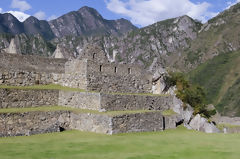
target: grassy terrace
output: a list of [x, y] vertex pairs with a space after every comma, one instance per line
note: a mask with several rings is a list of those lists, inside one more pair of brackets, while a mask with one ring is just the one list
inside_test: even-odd
[[50, 84], [48, 85], [40, 85], [24, 86], [12, 86], [4, 85], [0, 85], [0, 88], [13, 89], [25, 89], [23, 90], [32, 89], [48, 90], [59, 90], [70, 91], [74, 91], [85, 92], [85, 90], [77, 88], [73, 88], [61, 86], [61, 85]]
[[[76, 88], [72, 88], [59, 85], [54, 84], [50, 84], [48, 85], [41, 85], [25, 86], [12, 86], [4, 85], [0, 85], [0, 90], [1, 88], [4, 89], [22, 89], [26, 90], [31, 89], [50, 90], [55, 90], [72, 91], [84, 92], [99, 93], [95, 91], [87, 91], [82, 89]], [[144, 93], [108, 93], [106, 94], [119, 95], [134, 95], [151, 96], [170, 96], [165, 94], [160, 94]]]
[[56, 111], [71, 111], [77, 113], [86, 113], [99, 114], [113, 116], [127, 114], [135, 114], [139, 113], [154, 112], [159, 112], [161, 111], [147, 110], [143, 110], [125, 111], [115, 111], [101, 112], [93, 110], [81, 109], [67, 107], [59, 106], [42, 106], [44, 107], [40, 107], [22, 108], [14, 108], [0, 109], [0, 113], [17, 113], [32, 112], [41, 111], [39, 112]]
[[38, 135], [27, 137], [18, 137], [0, 138], [0, 158], [3, 159], [76, 159], [239, 159], [240, 153], [239, 149], [240, 141], [240, 134], [208, 134], [187, 130], [183, 128], [179, 128], [175, 130], [167, 130], [162, 132], [140, 133], [135, 133], [115, 135], [111, 136], [86, 132], [72, 131], [68, 131], [60, 133], [57, 133]]

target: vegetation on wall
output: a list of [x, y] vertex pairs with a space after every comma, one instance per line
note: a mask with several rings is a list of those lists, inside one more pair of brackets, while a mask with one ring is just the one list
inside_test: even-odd
[[198, 85], [191, 84], [185, 77], [184, 74], [177, 72], [171, 72], [166, 78], [165, 80], [167, 84], [168, 87], [175, 86], [176, 84], [177, 89], [176, 93], [177, 97], [183, 101], [185, 106], [188, 104], [192, 106], [194, 109], [194, 114], [200, 114], [203, 116], [208, 118], [216, 114], [216, 110], [207, 110], [206, 99], [206, 95], [204, 89]]

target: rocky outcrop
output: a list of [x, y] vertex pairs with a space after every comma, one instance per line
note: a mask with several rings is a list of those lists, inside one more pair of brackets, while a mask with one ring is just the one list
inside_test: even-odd
[[59, 44], [58, 44], [55, 51], [54, 52], [52, 56], [53, 58], [62, 59], [70, 59], [75, 58], [77, 57], [73, 54], [70, 53], [72, 52], [68, 50], [64, 47]]
[[21, 53], [19, 46], [18, 48], [19, 44], [18, 43], [18, 47], [16, 43], [15, 44], [15, 39], [11, 39], [11, 41], [8, 48], [4, 49], [5, 52], [12, 54], [16, 54]]
[[[7, 53], [24, 54], [31, 55], [35, 55], [48, 57], [52, 55], [55, 49], [55, 46], [49, 42], [45, 40], [42, 36], [38, 34], [34, 35], [29, 35], [22, 33], [23, 34], [18, 34], [14, 36], [4, 36], [0, 37], [0, 40], [3, 41], [0, 48], [4, 48], [4, 51]], [[11, 37], [11, 40], [8, 40], [9, 37]]]
[[207, 133], [218, 133], [221, 131], [212, 123], [210, 123], [207, 121], [208, 120], [202, 117], [198, 114], [191, 120], [191, 121], [189, 125], [190, 125], [191, 128], [195, 130], [200, 131]]

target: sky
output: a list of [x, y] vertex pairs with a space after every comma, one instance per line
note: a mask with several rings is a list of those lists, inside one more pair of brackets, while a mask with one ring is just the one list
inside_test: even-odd
[[75, 11], [79, 9], [84, 6], [88, 6], [94, 8], [106, 19], [112, 20], [116, 19], [123, 18], [130, 20], [133, 24], [139, 27], [143, 27], [154, 23], [163, 20], [180, 16], [184, 15], [188, 15], [194, 19], [198, 19], [204, 23], [209, 19], [215, 16], [222, 11], [239, 2], [240, 0], [0, 0], [0, 13], [11, 13], [21, 21], [23, 21], [31, 15], [36, 17], [41, 20], [51, 20], [56, 18], [71, 11]]

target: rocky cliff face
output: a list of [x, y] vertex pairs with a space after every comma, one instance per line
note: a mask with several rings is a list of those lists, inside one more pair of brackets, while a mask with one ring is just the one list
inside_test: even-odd
[[49, 42], [45, 41], [43, 37], [39, 35], [32, 36], [24, 34], [19, 34], [14, 36], [8, 35], [4, 35], [0, 36], [0, 49], [1, 47], [3, 52], [18, 54], [39, 55], [37, 56], [51, 56], [53, 53], [55, 49], [55, 46]]
[[239, 26], [240, 14], [240, 3], [239, 3], [229, 8], [231, 9], [226, 10], [207, 22], [207, 23], [203, 25], [199, 31], [198, 36], [196, 39], [190, 42], [189, 48], [183, 48], [178, 51], [183, 53], [181, 58], [175, 60], [176, 66], [182, 70], [186, 70], [188, 71], [195, 68], [200, 64], [205, 62], [210, 59], [223, 53], [227, 53], [238, 50], [240, 49], [240, 41], [239, 34], [240, 30]]
[[111, 36], [102, 36], [80, 37], [76, 37], [70, 36], [62, 38], [55, 42], [61, 44], [61, 47], [77, 56], [80, 55], [82, 50], [87, 43], [93, 43], [101, 46], [107, 55], [108, 59], [112, 62], [133, 63], [137, 63], [142, 65], [146, 68], [152, 71], [156, 70], [157, 66], [168, 66], [172, 61], [170, 55], [181, 56], [178, 51], [181, 48], [188, 48], [191, 41], [197, 38], [198, 32], [201, 27], [201, 23], [195, 21], [188, 16], [179, 17], [156, 23], [150, 26], [140, 29], [129, 32], [120, 37]]

